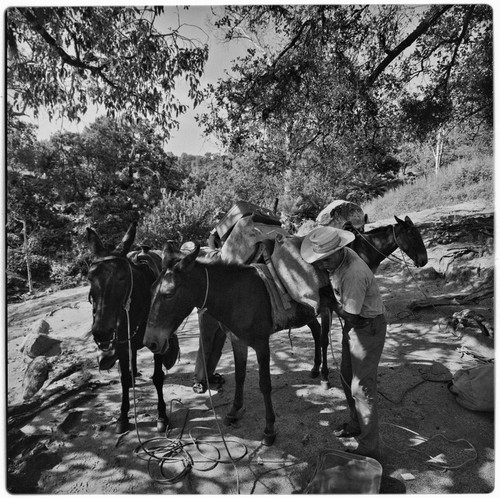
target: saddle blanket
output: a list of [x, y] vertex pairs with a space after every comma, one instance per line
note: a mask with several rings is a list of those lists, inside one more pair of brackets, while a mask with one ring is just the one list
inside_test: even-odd
[[271, 260], [278, 277], [282, 284], [288, 292], [293, 300], [299, 303], [313, 308], [314, 312], [318, 314], [320, 302], [319, 289], [329, 285], [329, 279], [326, 271], [319, 271], [312, 265], [303, 260], [300, 254], [300, 248], [304, 237], [290, 236], [285, 237], [280, 235], [275, 238], [275, 245]]
[[292, 305], [290, 297], [286, 294], [281, 293], [269, 269], [266, 264], [259, 263], [250, 265], [255, 268], [259, 276], [265, 284], [270, 297], [273, 319], [273, 330], [283, 330], [294, 316], [297, 307]]

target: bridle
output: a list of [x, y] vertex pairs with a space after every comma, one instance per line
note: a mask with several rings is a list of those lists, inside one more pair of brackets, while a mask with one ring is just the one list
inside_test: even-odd
[[[359, 231], [356, 227], [352, 226], [356, 234], [360, 236], [366, 243], [376, 251], [385, 258], [393, 260], [396, 260], [400, 262], [406, 263], [405, 260], [393, 255], [393, 254], [386, 255], [383, 253], [376, 247], [365, 237], [363, 233]], [[397, 240], [395, 229], [395, 225], [391, 225], [394, 239], [394, 241], [396, 244], [397, 248], [399, 248], [403, 253], [403, 251]]]
[[[113, 331], [113, 337], [110, 342], [110, 344], [106, 351], [112, 349], [114, 344], [124, 344], [129, 343], [134, 338], [138, 331], [141, 321], [140, 321], [131, 335], [130, 326], [130, 309], [132, 290], [133, 292], [134, 280], [132, 266], [128, 258], [121, 256], [110, 255], [110, 256], [99, 257], [90, 264], [93, 266], [104, 261], [119, 260], [125, 261], [129, 270], [130, 280], [130, 286], [121, 307], [125, 311], [127, 323], [127, 339], [123, 340], [119, 340], [117, 336], [119, 316]], [[92, 305], [92, 298], [89, 292], [89, 301]], [[100, 344], [96, 341], [98, 345]]]

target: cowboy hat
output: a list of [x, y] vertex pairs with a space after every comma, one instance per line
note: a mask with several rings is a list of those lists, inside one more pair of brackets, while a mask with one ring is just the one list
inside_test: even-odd
[[322, 226], [314, 229], [305, 237], [302, 243], [300, 252], [302, 257], [306, 262], [311, 263], [326, 258], [350, 243], [355, 239], [355, 235], [349, 231], [327, 226]]

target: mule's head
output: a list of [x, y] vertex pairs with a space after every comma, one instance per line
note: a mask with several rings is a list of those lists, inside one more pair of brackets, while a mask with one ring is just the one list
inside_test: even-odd
[[151, 305], [144, 338], [144, 344], [154, 353], [163, 355], [168, 351], [170, 338], [196, 305], [200, 292], [206, 288], [201, 289], [198, 281], [194, 276], [195, 261], [199, 253], [200, 247], [196, 244], [193, 251], [185, 255], [180, 255], [174, 252], [170, 244], [167, 244], [163, 252], [162, 267], [162, 273], [152, 287], [152, 294]]
[[126, 257], [126, 255], [134, 241], [136, 230], [136, 223], [132, 223], [119, 245], [113, 248], [104, 245], [95, 231], [87, 227], [87, 241], [93, 255], [93, 261], [88, 276], [90, 283], [90, 292], [89, 296], [93, 309], [93, 322], [91, 331], [94, 339], [104, 356], [114, 358], [116, 341], [120, 326], [126, 330], [126, 315], [124, 311], [125, 304], [130, 296], [132, 283], [130, 264]]
[[398, 225], [396, 226], [395, 231], [396, 241], [400, 249], [411, 258], [417, 267], [422, 267], [426, 265], [428, 261], [427, 253], [421, 234], [410, 218], [406, 216], [404, 221], [395, 216]]

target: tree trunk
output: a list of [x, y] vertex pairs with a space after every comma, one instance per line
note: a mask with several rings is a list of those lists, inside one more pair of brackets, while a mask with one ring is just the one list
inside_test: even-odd
[[433, 152], [435, 161], [435, 171], [436, 177], [439, 173], [439, 171], [441, 166], [441, 162], [443, 150], [443, 134], [441, 130], [439, 130], [437, 136], [436, 144], [436, 148]]
[[27, 228], [27, 224], [25, 219], [23, 219], [22, 222], [23, 227], [24, 251], [26, 259], [27, 275], [29, 292], [33, 294], [33, 286], [31, 272], [30, 256], [28, 239]]

